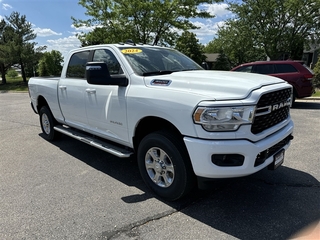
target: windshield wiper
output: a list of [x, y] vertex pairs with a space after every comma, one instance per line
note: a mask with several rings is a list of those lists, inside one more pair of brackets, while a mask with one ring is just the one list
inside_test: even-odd
[[144, 76], [161, 75], [170, 74], [176, 71], [161, 70], [160, 71], [148, 72], [141, 74]]

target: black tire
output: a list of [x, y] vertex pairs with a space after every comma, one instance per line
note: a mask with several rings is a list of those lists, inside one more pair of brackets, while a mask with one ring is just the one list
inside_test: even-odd
[[296, 98], [297, 94], [295, 90], [293, 90], [292, 100], [291, 103], [291, 107], [294, 107], [295, 105]]
[[191, 191], [195, 184], [195, 178], [189, 157], [183, 143], [179, 138], [167, 132], [158, 131], [150, 134], [143, 138], [138, 148], [138, 152], [137, 156], [140, 173], [145, 183], [149, 187], [159, 196], [166, 200], [173, 201], [177, 200], [188, 194]]
[[56, 125], [56, 122], [50, 110], [47, 106], [42, 106], [39, 112], [40, 119], [40, 123], [43, 134], [43, 136], [46, 140], [51, 141], [58, 139], [58, 138], [60, 135], [60, 133], [55, 131], [53, 127]]

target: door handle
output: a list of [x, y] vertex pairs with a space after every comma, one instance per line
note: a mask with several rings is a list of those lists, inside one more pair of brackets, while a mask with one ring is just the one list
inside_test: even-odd
[[65, 86], [59, 86], [59, 89], [64, 90], [66, 90], [67, 87]]
[[86, 92], [91, 94], [96, 93], [96, 89], [92, 89], [88, 88], [87, 90], [86, 88]]

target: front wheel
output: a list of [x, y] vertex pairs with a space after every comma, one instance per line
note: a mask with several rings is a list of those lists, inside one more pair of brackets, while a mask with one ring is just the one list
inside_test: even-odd
[[139, 145], [137, 157], [140, 173], [144, 181], [156, 194], [165, 199], [172, 201], [177, 200], [189, 193], [190, 190], [194, 187], [195, 179], [190, 160], [182, 141], [175, 136], [167, 132], [163, 132], [159, 131], [159, 132], [152, 133], [143, 138]]
[[41, 128], [45, 139], [50, 141], [54, 140], [58, 138], [60, 134], [54, 130], [55, 120], [50, 110], [47, 106], [42, 106], [39, 112]]

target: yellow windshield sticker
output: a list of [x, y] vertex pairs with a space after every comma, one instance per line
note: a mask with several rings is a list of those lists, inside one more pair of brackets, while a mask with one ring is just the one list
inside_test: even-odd
[[133, 54], [140, 53], [143, 51], [140, 49], [130, 48], [128, 49], [124, 49], [120, 51], [124, 54]]

